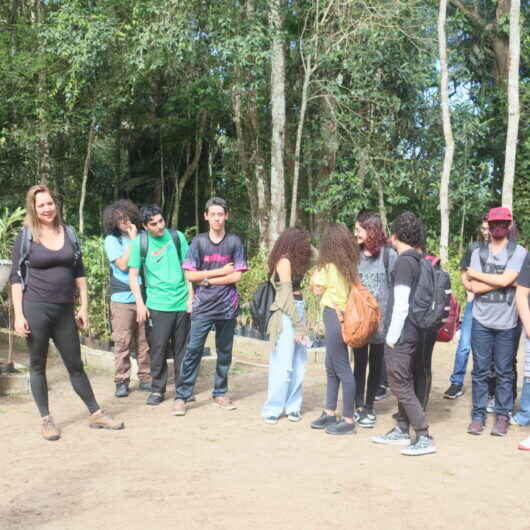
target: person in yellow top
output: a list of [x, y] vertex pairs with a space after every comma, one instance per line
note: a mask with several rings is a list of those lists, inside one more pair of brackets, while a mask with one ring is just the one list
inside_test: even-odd
[[[359, 261], [359, 248], [350, 230], [344, 224], [331, 224], [325, 232], [320, 243], [318, 266], [312, 277], [311, 282], [314, 293], [322, 296], [323, 318], [325, 329], [326, 364], [327, 383], [325, 408], [320, 417], [311, 423], [313, 429], [325, 429], [328, 434], [340, 435], [351, 434], [355, 432], [354, 418], [355, 381], [348, 356], [348, 348], [342, 338], [341, 327], [336, 310], [344, 311], [352, 284], [358, 281], [357, 265]], [[343, 393], [343, 420], [337, 421], [336, 412], [339, 388], [342, 383]]]

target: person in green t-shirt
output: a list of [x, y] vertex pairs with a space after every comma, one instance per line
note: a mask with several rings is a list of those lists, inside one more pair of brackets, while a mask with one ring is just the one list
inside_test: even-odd
[[[138, 236], [131, 242], [129, 258], [129, 281], [136, 303], [138, 324], [148, 322], [148, 336], [151, 352], [151, 392], [147, 399], [147, 405], [158, 405], [163, 401], [167, 382], [167, 368], [166, 353], [169, 342], [173, 342], [172, 352], [174, 361], [175, 383], [178, 378], [181, 363], [188, 339], [190, 327], [191, 302], [193, 297], [191, 284], [186, 280], [181, 265], [188, 248], [188, 243], [181, 232], [167, 230], [160, 206], [150, 205], [140, 209], [140, 217], [146, 232]], [[137, 279], [142, 268], [146, 290], [146, 300], [143, 299]]]

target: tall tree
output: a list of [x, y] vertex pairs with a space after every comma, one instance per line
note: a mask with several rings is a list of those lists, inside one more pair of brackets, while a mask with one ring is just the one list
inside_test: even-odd
[[511, 0], [510, 13], [509, 56], [510, 56], [508, 78], [508, 121], [504, 172], [502, 196], [502, 205], [513, 210], [513, 189], [518, 136], [519, 114], [519, 73], [520, 51], [520, 29], [519, 25], [520, 15], [520, 0]]
[[444, 264], [448, 261], [449, 233], [449, 182], [454, 153], [454, 142], [450, 118], [448, 79], [447, 50], [447, 41], [445, 28], [447, 9], [447, 0], [440, 0], [438, 19], [438, 35], [440, 67], [440, 91], [443, 129], [445, 144], [445, 152], [440, 187], [440, 211], [441, 221], [440, 244], [440, 256]]
[[283, 26], [283, 16], [284, 0], [270, 0], [270, 25], [272, 34], [271, 55], [271, 116], [272, 122], [270, 190], [271, 203], [270, 210], [269, 238], [272, 244], [284, 229], [286, 222], [285, 193], [285, 176], [284, 159], [286, 112], [285, 89], [285, 56]]

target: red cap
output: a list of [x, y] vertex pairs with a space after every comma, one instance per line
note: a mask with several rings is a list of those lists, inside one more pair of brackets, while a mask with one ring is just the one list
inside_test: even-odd
[[510, 209], [503, 207], [497, 207], [489, 210], [487, 217], [487, 222], [494, 221], [512, 221], [512, 215]]

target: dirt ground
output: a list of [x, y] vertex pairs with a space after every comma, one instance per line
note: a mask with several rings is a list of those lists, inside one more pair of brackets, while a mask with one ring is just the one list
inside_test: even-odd
[[303, 422], [296, 424], [283, 419], [275, 426], [265, 425], [258, 416], [266, 391], [266, 369], [235, 364], [230, 382], [239, 410], [231, 413], [214, 406], [209, 398], [211, 378], [200, 378], [196, 403], [184, 418], [171, 416], [171, 398], [156, 408], [146, 407], [144, 393], [134, 392], [126, 399], [114, 398], [111, 374], [90, 370], [89, 374], [100, 403], [126, 422], [126, 430], [115, 432], [88, 429], [86, 410], [71, 389], [60, 361], [54, 360], [49, 374], [52, 411], [64, 434], [59, 442], [47, 442], [40, 439], [38, 414], [30, 395], [0, 398], [0, 529], [48, 529], [66, 530], [117, 529], [277, 529], [362, 528], [373, 529], [476, 528], [530, 529], [530, 466], [530, 453], [517, 451], [517, 443], [529, 434], [529, 430], [513, 426], [505, 439], [489, 436], [474, 437], [465, 433], [470, 407], [470, 391], [457, 401], [442, 400], [452, 362], [452, 347], [442, 346], [435, 351], [433, 389], [428, 415], [439, 453], [416, 458], [399, 455], [399, 448], [371, 444], [370, 437], [391, 427], [395, 401], [391, 397], [377, 404], [378, 423], [375, 429], [359, 429], [355, 436], [333, 437], [309, 428], [310, 421], [320, 414], [324, 390], [323, 367], [309, 364], [306, 380]]

